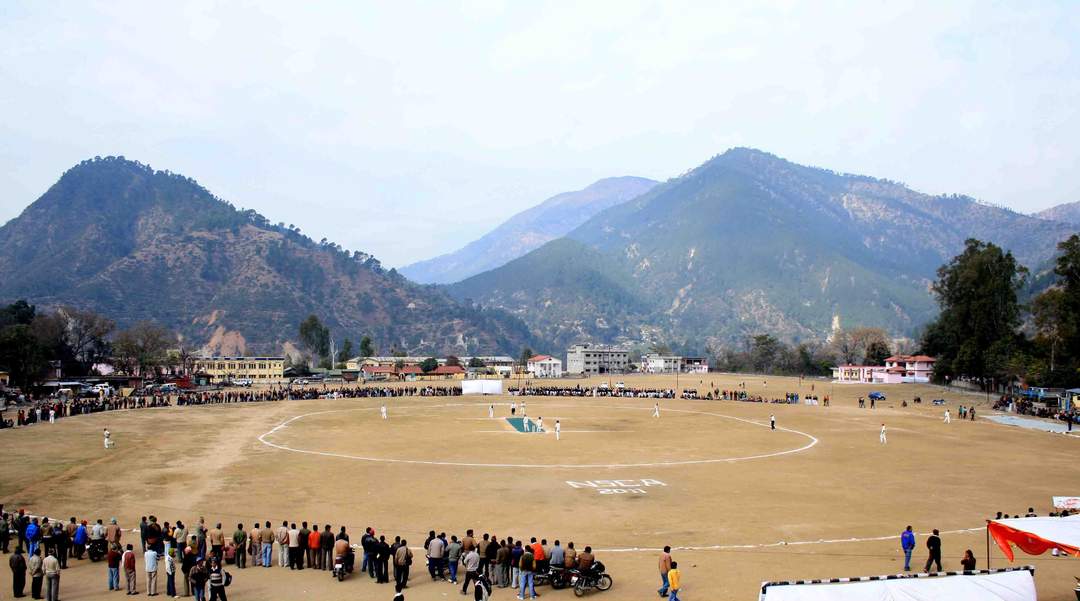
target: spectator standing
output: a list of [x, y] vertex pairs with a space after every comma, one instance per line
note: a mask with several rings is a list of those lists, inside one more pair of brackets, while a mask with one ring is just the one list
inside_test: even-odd
[[175, 561], [172, 548], [164, 555], [164, 559], [166, 579], [166, 595], [169, 597], [176, 598], [177, 594], [175, 582], [175, 574], [176, 570]]
[[40, 548], [35, 548], [30, 557], [28, 569], [29, 569], [31, 580], [31, 597], [34, 599], [42, 599], [41, 593], [44, 573], [42, 568], [43, 562]]
[[908, 525], [901, 536], [901, 546], [905, 556], [904, 571], [910, 571], [910, 562], [913, 550], [914, 550], [916, 543], [914, 534], [912, 530], [912, 526]]
[[462, 546], [455, 535], [451, 535], [451, 540], [447, 548], [447, 558], [450, 582], [454, 584], [458, 582], [457, 578], [458, 566], [462, 553]]
[[215, 557], [212, 561], [208, 573], [208, 579], [210, 591], [210, 601], [227, 601], [226, 588], [226, 575], [219, 560]]
[[136, 571], [136, 561], [132, 544], [127, 544], [126, 549], [122, 557], [122, 562], [124, 570], [128, 596], [137, 594]]
[[24, 591], [27, 568], [27, 564], [25, 559], [22, 554], [22, 550], [17, 544], [12, 555], [9, 559], [9, 564], [12, 574], [12, 591], [13, 597], [18, 598], [25, 597]]
[[678, 569], [678, 565], [676, 561], [671, 561], [671, 568], [668, 573], [667, 578], [670, 587], [668, 601], [679, 601], [678, 593], [681, 589], [681, 574]]
[[238, 523], [236, 529], [233, 534], [232, 539], [235, 546], [235, 562], [237, 569], [244, 569], [246, 565], [247, 545], [247, 532], [245, 531], [242, 523]]
[[932, 564], [936, 564], [937, 571], [942, 571], [941, 554], [941, 541], [938, 529], [934, 529], [932, 535], [928, 537], [926, 545], [929, 552], [929, 556], [925, 565], [924, 571], [929, 572]]
[[330, 524], [326, 524], [323, 531], [320, 535], [320, 543], [322, 556], [321, 565], [323, 570], [332, 570], [333, 566], [333, 558], [332, 556], [334, 544], [334, 538]]
[[307, 547], [308, 561], [308, 567], [314, 569], [322, 569], [321, 535], [317, 524], [312, 524], [312, 528], [308, 535]]
[[396, 550], [394, 559], [395, 567], [396, 584], [403, 588], [407, 588], [410, 566], [412, 562], [413, 555], [407, 544], [407, 540], [402, 539], [400, 545]]
[[662, 585], [658, 590], [658, 594], [661, 598], [667, 596], [670, 586], [668, 575], [672, 567], [672, 559], [670, 554], [671, 546], [665, 546], [659, 558], [659, 569]]
[[516, 599], [524, 600], [527, 588], [530, 592], [531, 598], [536, 598], [534, 577], [535, 563], [535, 557], [530, 546], [525, 546], [519, 561], [519, 593]]
[[110, 544], [106, 556], [108, 575], [108, 591], [120, 591], [120, 586], [119, 573], [122, 557], [122, 553], [118, 545]]
[[148, 548], [144, 553], [144, 566], [147, 584], [147, 592], [149, 596], [156, 596], [157, 592], [158, 566], [158, 554], [154, 549]]
[[43, 561], [42, 568], [46, 582], [46, 597], [48, 601], [59, 601], [60, 574], [61, 568], [60, 563], [56, 556], [57, 551], [54, 547]]

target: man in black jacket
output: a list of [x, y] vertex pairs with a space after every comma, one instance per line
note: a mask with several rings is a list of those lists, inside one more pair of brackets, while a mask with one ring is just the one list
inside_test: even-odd
[[14, 551], [13, 555], [9, 558], [9, 566], [12, 572], [13, 597], [20, 598], [25, 596], [24, 592], [27, 566], [26, 562], [21, 552], [21, 548], [17, 546]]
[[330, 524], [326, 524], [320, 536], [320, 546], [322, 554], [322, 570], [333, 570], [333, 550], [335, 541]]
[[943, 571], [941, 560], [941, 541], [938, 529], [934, 529], [932, 535], [927, 540], [926, 545], [929, 551], [929, 556], [924, 568], [924, 572], [929, 572], [932, 564], [936, 564], [937, 571]]

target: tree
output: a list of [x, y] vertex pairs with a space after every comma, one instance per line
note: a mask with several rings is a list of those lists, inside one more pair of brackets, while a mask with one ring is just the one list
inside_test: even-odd
[[1080, 235], [1074, 235], [1057, 246], [1061, 252], [1056, 262], [1055, 273], [1059, 278], [1059, 285], [1063, 292], [1059, 316], [1059, 324], [1061, 340], [1061, 349], [1066, 357], [1073, 381], [1080, 375]]
[[1057, 352], [1070, 318], [1066, 312], [1067, 301], [1065, 291], [1060, 288], [1052, 288], [1047, 290], [1034, 299], [1031, 308], [1038, 341], [1045, 343], [1049, 348], [1050, 353], [1049, 362], [1049, 371], [1054, 372]]
[[886, 360], [892, 353], [887, 342], [883, 340], [871, 340], [868, 344], [864, 353], [864, 363], [867, 365], [884, 365]]
[[323, 325], [317, 316], [311, 314], [300, 323], [299, 328], [299, 338], [304, 349], [313, 356], [319, 359], [326, 358], [329, 354], [329, 329]]
[[532, 349], [528, 347], [524, 347], [520, 355], [520, 359], [519, 363], [523, 366], [527, 365], [528, 361], [534, 354]]
[[751, 346], [751, 363], [755, 372], [760, 373], [772, 373], [781, 349], [779, 341], [770, 335], [764, 334], [754, 336]]
[[47, 366], [47, 357], [38, 339], [34, 334], [29, 324], [16, 323], [0, 328], [0, 366], [9, 372], [13, 383], [24, 388], [39, 381], [40, 377]]
[[478, 357], [474, 356], [470, 358], [468, 363], [468, 367], [473, 368], [481, 368], [485, 367], [485, 363]]
[[108, 355], [109, 351], [108, 337], [115, 330], [115, 323], [111, 320], [90, 310], [85, 310], [72, 307], [63, 307], [58, 311], [66, 320], [66, 341], [76, 360], [83, 366], [83, 373], [89, 373], [95, 364]]
[[113, 342], [114, 360], [120, 367], [122, 371], [133, 374], [145, 375], [158, 373], [167, 360], [167, 351], [176, 341], [176, 335], [160, 324], [148, 321], [142, 321], [135, 324], [130, 328], [117, 333]]
[[964, 251], [938, 270], [938, 278], [932, 287], [942, 311], [938, 318], [926, 328], [923, 341], [923, 351], [938, 356], [935, 372], [936, 377], [963, 375], [980, 379], [985, 385], [990, 378], [996, 378], [1006, 373], [1009, 359], [1014, 347], [1021, 315], [1017, 294], [1023, 285], [1027, 272], [1026, 268], [1018, 264], [1012, 254], [991, 243], [968, 239]]
[[437, 369], [439, 365], [438, 360], [434, 357], [428, 357], [421, 362], [419, 366], [424, 373], [428, 373]]
[[337, 362], [341, 364], [345, 364], [350, 359], [353, 352], [352, 342], [349, 338], [345, 338], [341, 349], [338, 353]]
[[11, 325], [29, 325], [33, 320], [36, 314], [36, 306], [28, 304], [26, 300], [19, 300], [0, 309], [0, 327], [5, 327]]
[[374, 356], [376, 352], [372, 340], [369, 336], [365, 335], [361, 340], [359, 350], [359, 355], [364, 358]]
[[461, 366], [461, 360], [456, 356], [452, 355], [448, 355], [445, 362], [447, 366]]
[[859, 352], [857, 345], [851, 335], [847, 330], [839, 329], [833, 335], [830, 344], [840, 363], [850, 365], [856, 363]]

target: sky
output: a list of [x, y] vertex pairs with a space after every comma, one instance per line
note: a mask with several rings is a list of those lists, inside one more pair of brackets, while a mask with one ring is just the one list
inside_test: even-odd
[[52, 2], [4, 0], [0, 10], [0, 223], [17, 216], [68, 168], [92, 156], [119, 155], [193, 177], [218, 196], [310, 235], [373, 254], [388, 266], [399, 266], [457, 249], [512, 215], [560, 192], [582, 188], [598, 178], [621, 175], [671, 179], [733, 146], [757, 147], [795, 162], [891, 179], [928, 193], [963, 193], [1026, 213], [1080, 198], [1080, 7], [1077, 2], [601, 2], [240, 2]]

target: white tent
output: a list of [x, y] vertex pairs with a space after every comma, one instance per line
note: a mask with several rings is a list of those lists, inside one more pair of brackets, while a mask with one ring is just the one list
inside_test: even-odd
[[1034, 567], [967, 572], [943, 572], [935, 574], [896, 575], [820, 580], [763, 583], [759, 601], [1022, 601], [1036, 601], [1036, 591], [1033, 579]]
[[1014, 559], [1012, 544], [1029, 554], [1038, 555], [1055, 548], [1068, 555], [1080, 556], [1080, 514], [1064, 517], [1037, 517], [994, 520], [988, 520], [987, 527], [989, 532], [1010, 561]]
[[482, 395], [486, 394], [497, 395], [502, 394], [502, 381], [491, 379], [479, 379], [475, 380], [464, 380], [461, 382], [463, 395]]

